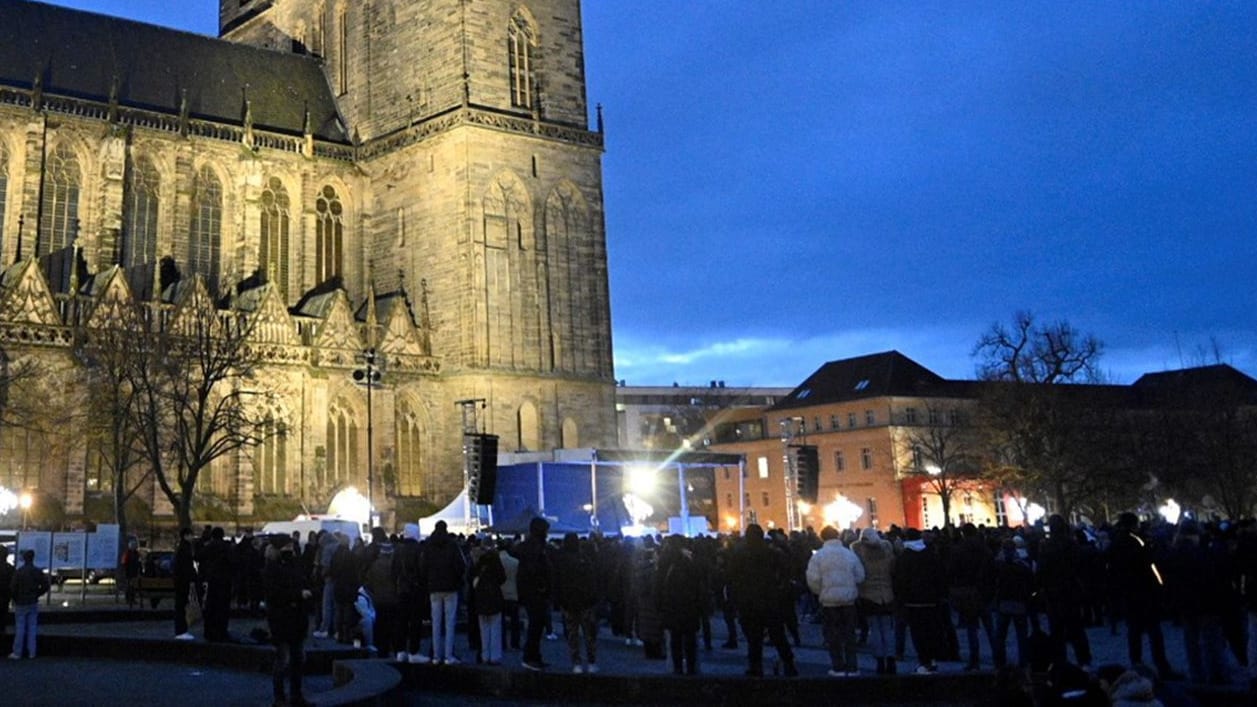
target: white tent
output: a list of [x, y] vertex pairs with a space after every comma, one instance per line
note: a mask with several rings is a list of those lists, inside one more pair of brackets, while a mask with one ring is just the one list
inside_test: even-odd
[[438, 521], [445, 520], [449, 533], [460, 534], [469, 534], [477, 532], [492, 523], [492, 518], [485, 519], [480, 517], [481, 513], [488, 512], [488, 507], [483, 506], [469, 505], [466, 488], [444, 508], [429, 516], [419, 519], [418, 523], [421, 535], [425, 537], [433, 532]]

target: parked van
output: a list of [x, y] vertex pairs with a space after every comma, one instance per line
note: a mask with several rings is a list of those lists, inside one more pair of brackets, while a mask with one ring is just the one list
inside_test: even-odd
[[311, 532], [317, 533], [321, 530], [329, 532], [343, 532], [350, 540], [352, 546], [362, 535], [361, 528], [355, 520], [337, 517], [303, 516], [291, 521], [274, 521], [265, 523], [260, 530], [260, 535], [276, 535], [281, 534], [291, 536], [294, 531], [298, 531], [303, 547]]

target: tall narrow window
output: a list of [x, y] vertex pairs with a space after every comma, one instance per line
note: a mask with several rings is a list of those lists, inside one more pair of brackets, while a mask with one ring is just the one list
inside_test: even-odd
[[842, 450], [837, 450], [834, 457], [835, 461], [835, 467], [837, 472], [841, 472], [845, 471], [845, 457]]
[[127, 182], [127, 191], [124, 204], [124, 233], [122, 245], [121, 264], [128, 268], [155, 262], [157, 253], [159, 194], [160, 179], [155, 167], [150, 160], [140, 157], [133, 162]]
[[348, 26], [346, 9], [342, 6], [337, 11], [337, 54], [336, 58], [337, 64], [338, 90], [339, 94], [344, 95], [348, 89]]
[[873, 457], [871, 448], [861, 448], [861, 468], [864, 470], [870, 470], [873, 466]]
[[43, 197], [41, 205], [42, 212], [36, 249], [36, 255], [41, 257], [68, 247], [75, 237], [78, 219], [78, 209], [81, 185], [81, 172], [77, 158], [67, 146], [61, 145], [48, 156]]
[[401, 495], [416, 496], [423, 493], [421, 458], [420, 428], [415, 414], [405, 407], [399, 410], [396, 422], [396, 472]]
[[214, 171], [208, 167], [203, 167], [197, 175], [193, 187], [189, 241], [189, 251], [186, 259], [188, 270], [203, 277], [210, 292], [216, 292], [220, 265], [220, 250], [223, 204], [222, 185]]
[[879, 519], [877, 502], [875, 498], [869, 497], [867, 500], [867, 505], [868, 519], [870, 527], [877, 528], [879, 527]]
[[[8, 183], [8, 154], [6, 149], [3, 144], [0, 144], [0, 235], [2, 235], [5, 215]], [[4, 244], [0, 239], [0, 248]]]
[[531, 108], [533, 104], [533, 66], [534, 62], [533, 49], [535, 42], [535, 33], [525, 17], [517, 13], [512, 19], [508, 32], [508, 46], [511, 104], [517, 107]]
[[262, 430], [264, 439], [259, 446], [256, 464], [258, 474], [257, 488], [260, 493], [270, 495], [280, 495], [288, 493], [286, 470], [286, 443], [287, 429], [282, 420], [272, 412], [268, 412], [263, 422]]
[[357, 424], [347, 405], [339, 401], [329, 408], [327, 423], [327, 460], [326, 483], [333, 486], [340, 486], [354, 479], [353, 473], [361, 464], [358, 455], [359, 445]]
[[322, 283], [341, 274], [343, 255], [343, 240], [342, 205], [334, 188], [329, 185], [323, 187], [316, 201], [316, 283]]
[[264, 281], [277, 283], [281, 293], [286, 295], [286, 289], [288, 277], [289, 219], [290, 200], [286, 190], [279, 178], [271, 177], [261, 196], [259, 268]]

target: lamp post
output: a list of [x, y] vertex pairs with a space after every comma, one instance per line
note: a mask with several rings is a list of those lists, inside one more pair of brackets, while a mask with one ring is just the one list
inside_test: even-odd
[[375, 527], [375, 512], [373, 500], [374, 482], [373, 423], [372, 389], [380, 382], [381, 372], [377, 363], [377, 351], [373, 348], [368, 348], [363, 351], [362, 360], [364, 364], [362, 368], [354, 370], [353, 377], [356, 382], [366, 387], [367, 419], [367, 449], [368, 453], [367, 468], [367, 484], [368, 522], [371, 527]]

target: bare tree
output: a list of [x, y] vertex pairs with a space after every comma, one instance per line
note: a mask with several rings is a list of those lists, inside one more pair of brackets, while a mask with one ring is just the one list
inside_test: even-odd
[[981, 379], [990, 383], [983, 391], [979, 412], [986, 437], [988, 467], [1000, 469], [1004, 482], [1055, 500], [1058, 511], [1068, 516], [1077, 502], [1090, 496], [1096, 482], [1095, 454], [1107, 414], [1103, 387], [1070, 385], [1101, 382], [1098, 364], [1104, 345], [1093, 336], [1079, 332], [1065, 320], [1041, 326], [1029, 312], [1017, 312], [1010, 327], [996, 322], [977, 342], [973, 354], [980, 358], [978, 370]]
[[940, 498], [946, 526], [952, 526], [951, 503], [954, 494], [979, 477], [981, 471], [979, 438], [972, 425], [971, 416], [955, 405], [946, 406], [935, 402], [925, 404], [926, 420], [906, 424], [903, 440], [912, 459], [905, 474], [919, 479]]
[[139, 356], [148, 363], [131, 369], [132, 383], [137, 393], [136, 420], [144, 453], [160, 488], [172, 504], [181, 527], [190, 527], [197, 486], [202, 474], [215, 460], [262, 441], [269, 432], [254, 396], [266, 396], [266, 392], [254, 389], [258, 384], [255, 373], [259, 353], [250, 344], [252, 322], [245, 314], [234, 311], [219, 313], [201, 288], [194, 288], [162, 327], [154, 327]]

